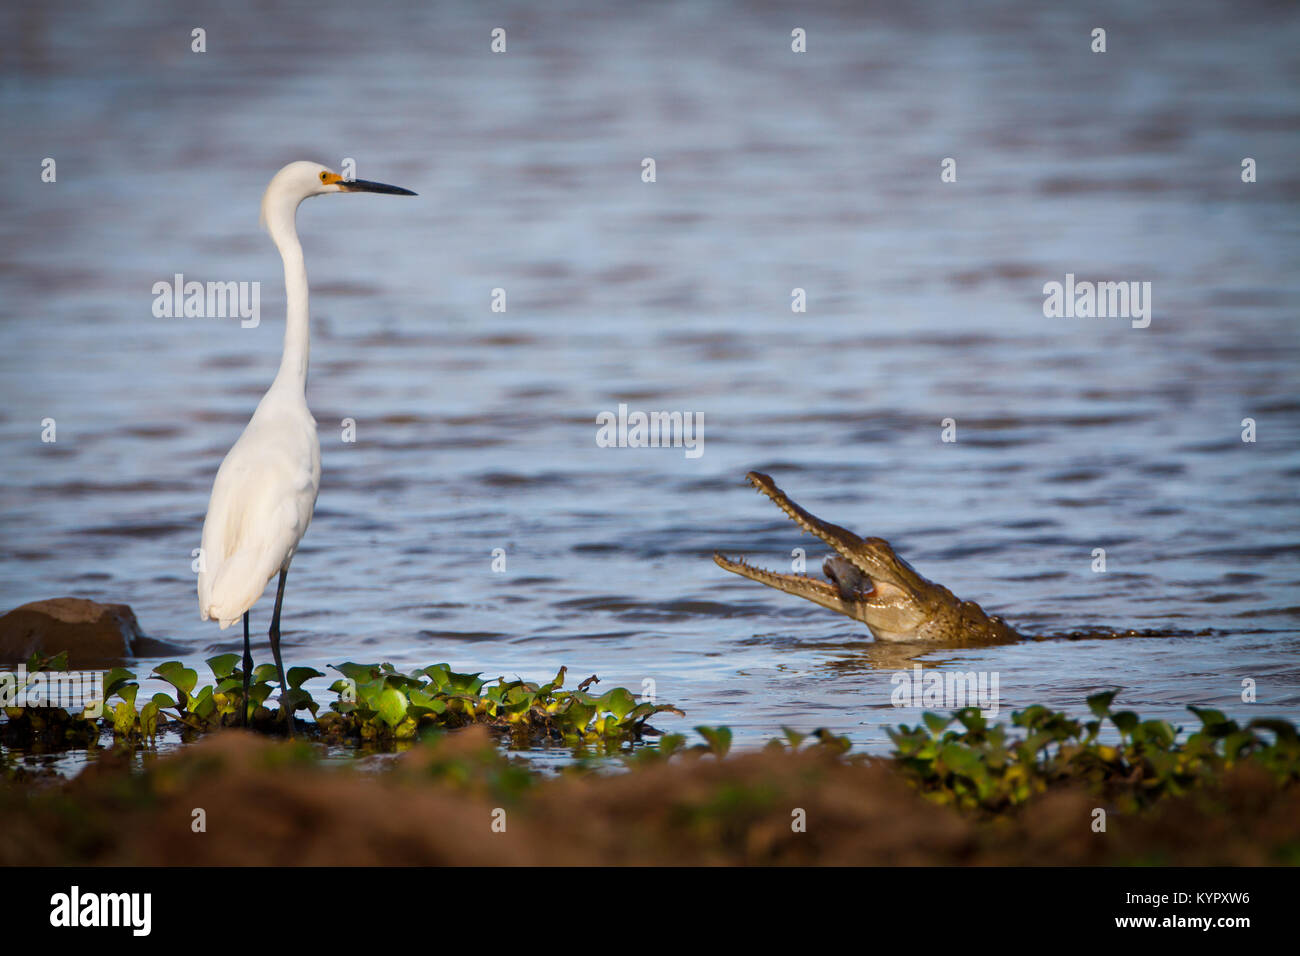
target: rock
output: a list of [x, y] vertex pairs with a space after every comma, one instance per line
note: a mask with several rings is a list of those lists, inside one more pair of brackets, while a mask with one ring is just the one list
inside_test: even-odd
[[145, 637], [131, 608], [123, 604], [102, 604], [83, 598], [63, 597], [21, 605], [0, 618], [0, 664], [16, 664], [27, 660], [34, 653], [49, 657], [67, 650], [69, 668], [78, 669], [115, 664], [127, 658], [140, 655], [158, 644]]

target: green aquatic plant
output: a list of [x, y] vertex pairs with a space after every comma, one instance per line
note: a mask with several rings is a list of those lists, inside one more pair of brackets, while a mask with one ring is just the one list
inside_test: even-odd
[[[664, 734], [659, 737], [655, 747], [638, 750], [623, 756], [624, 763], [631, 767], [662, 763], [677, 755], [692, 757], [710, 756], [722, 761], [730, 755], [734, 732], [728, 726], [701, 726], [693, 728], [703, 741], [688, 747], [686, 736], [679, 734]], [[815, 752], [829, 755], [833, 758], [843, 757], [853, 745], [848, 737], [837, 735], [824, 728], [818, 728], [810, 734], [801, 733], [788, 727], [782, 727], [782, 736], [771, 738], [763, 748], [770, 752], [807, 753]]]
[[731, 729], [725, 726], [712, 727], [700, 725], [694, 729], [704, 738], [705, 744], [696, 746], [701, 752], [708, 753], [719, 759], [725, 758], [730, 751], [733, 735]]
[[782, 726], [782, 737], [770, 739], [764, 748], [771, 751], [807, 752], [815, 751], [837, 755], [846, 754], [853, 746], [848, 736], [837, 735], [825, 728], [819, 728], [808, 734], [798, 732], [788, 727]]
[[330, 688], [338, 697], [316, 721], [327, 736], [354, 737], [366, 741], [409, 741], [429, 729], [448, 729], [474, 724], [486, 724], [509, 734], [514, 741], [560, 740], [572, 746], [597, 745], [605, 750], [639, 738], [648, 731], [646, 720], [659, 713], [683, 714], [671, 705], [636, 700], [627, 688], [617, 687], [597, 696], [587, 689], [599, 680], [593, 675], [571, 690], [563, 689], [568, 668], [562, 667], [552, 681], [541, 685], [520, 680], [485, 681], [480, 673], [458, 673], [442, 662], [404, 675], [390, 664], [360, 664], [349, 662], [334, 667], [342, 676]]
[[[1246, 765], [1265, 774], [1279, 790], [1300, 782], [1300, 733], [1287, 720], [1259, 718], [1241, 724], [1217, 709], [1189, 706], [1200, 726], [1190, 731], [1113, 706], [1118, 690], [1087, 697], [1090, 718], [1082, 720], [1037, 704], [1012, 713], [1010, 723], [990, 723], [973, 707], [943, 715], [925, 711], [920, 724], [885, 728], [895, 746], [890, 759], [848, 754], [850, 741], [823, 728], [806, 735], [787, 727], [765, 746], [770, 751], [817, 753], [833, 760], [889, 765], [929, 800], [990, 816], [1013, 811], [1054, 787], [1082, 786], [1124, 812], [1140, 812], [1164, 799], [1216, 787], [1227, 772]], [[681, 757], [729, 760], [734, 736], [729, 727], [698, 725], [699, 742], [690, 745], [683, 734], [660, 734], [646, 722], [659, 713], [683, 714], [673, 706], [635, 698], [625, 687], [595, 694], [596, 676], [566, 689], [566, 667], [545, 684], [455, 672], [445, 662], [405, 673], [391, 665], [348, 662], [333, 667], [341, 675], [329, 688], [335, 699], [322, 709], [303, 684], [326, 675], [310, 668], [291, 668], [277, 697], [283, 706], [312, 715], [315, 721], [299, 721], [307, 738], [381, 751], [407, 747], [419, 739], [444, 739], [446, 731], [477, 725], [516, 749], [556, 741], [578, 755], [577, 772], [600, 763], [584, 759], [617, 753], [631, 769]], [[104, 674], [102, 713], [74, 714], [59, 708], [6, 707], [0, 726], [0, 744], [28, 751], [96, 746], [102, 729], [119, 747], [149, 747], [163, 729], [179, 730], [183, 738], [238, 722], [241, 708], [246, 706], [252, 727], [278, 731], [280, 714], [266, 705], [277, 688], [275, 669], [267, 664], [252, 671], [247, 702], [237, 654], [223, 654], [206, 660], [213, 682], [199, 686], [199, 673], [175, 660], [158, 665], [150, 675], [170, 685], [174, 693], [157, 693], [142, 701], [136, 673], [122, 667]], [[434, 776], [504, 796], [526, 790], [530, 771], [511, 762], [448, 747], [425, 769]], [[66, 669], [66, 659], [31, 659], [32, 671]], [[648, 737], [658, 737], [657, 746], [634, 747]]]
[[[236, 666], [240, 657], [235, 654], [223, 654], [206, 660], [215, 681], [198, 688], [198, 672], [174, 660], [156, 666], [150, 675], [171, 685], [176, 694], [156, 693], [147, 701], [137, 706], [139, 686], [135, 673], [119, 666], [105, 674], [103, 682], [104, 719], [118, 744], [127, 744], [139, 740], [153, 742], [163, 719], [174, 720], [182, 731], [202, 732], [237, 723], [243, 692], [243, 673]], [[274, 689], [275, 667], [263, 664], [250, 674], [249, 711], [255, 723], [267, 723], [272, 715], [263, 705]]]
[[5, 718], [0, 724], [0, 744], [36, 751], [96, 746], [99, 736], [99, 726], [91, 716], [59, 706], [26, 706], [25, 699], [30, 690], [39, 697], [48, 694], [49, 688], [37, 688], [35, 675], [40, 674], [48, 682], [48, 675], [69, 672], [67, 652], [52, 656], [32, 655], [25, 663], [27, 678], [20, 680], [20, 674], [5, 673], [1, 711]]
[[529, 768], [525, 759], [505, 754], [487, 733], [457, 733], [435, 730], [421, 735], [417, 748], [407, 753], [405, 762], [393, 765], [396, 773], [434, 781], [464, 792], [499, 801], [514, 801], [533, 790], [541, 777]]
[[139, 687], [135, 673], [117, 666], [103, 676], [103, 698], [104, 720], [109, 724], [116, 742], [155, 741], [163, 708], [176, 706], [175, 702], [165, 693], [154, 694], [149, 700], [137, 708]]
[[[520, 680], [485, 680], [480, 673], [457, 673], [445, 662], [402, 674], [390, 663], [369, 664], [343, 663], [333, 668], [344, 675], [329, 688], [337, 696], [324, 711], [303, 684], [326, 675], [310, 667], [289, 668], [285, 687], [279, 687], [275, 666], [266, 663], [251, 671], [246, 701], [239, 655], [230, 653], [206, 659], [213, 680], [199, 687], [199, 672], [175, 660], [156, 666], [149, 675], [170, 685], [174, 693], [157, 693], [142, 701], [137, 674], [117, 666], [102, 677], [102, 722], [98, 723], [87, 713], [73, 718], [82, 736], [98, 737], [100, 724], [120, 747], [153, 744], [160, 730], [171, 726], [185, 735], [237, 724], [244, 709], [252, 727], [274, 731], [280, 727], [281, 713], [266, 706], [275, 691], [280, 708], [308, 712], [316, 721], [300, 724], [309, 735], [336, 742], [358, 742], [383, 748], [410, 741], [427, 732], [480, 724], [506, 734], [515, 745], [527, 746], [546, 739], [606, 753], [656, 733], [646, 722], [657, 713], [683, 713], [671, 705], [637, 700], [627, 688], [616, 687], [600, 695], [589, 690], [599, 679], [593, 675], [571, 690], [564, 688], [567, 669], [562, 667], [553, 680], [541, 685]], [[19, 746], [56, 719], [55, 711], [9, 708], [4, 728], [10, 745]], [[31, 667], [52, 666], [51, 662], [32, 660]]]
[[[154, 669], [154, 674], [174, 687], [177, 692], [177, 719], [188, 728], [201, 731], [239, 723], [241, 704], [246, 708], [249, 722], [254, 726], [268, 726], [280, 717], [264, 705], [278, 684], [276, 667], [270, 663], [255, 667], [249, 676], [248, 701], [243, 701], [244, 674], [240, 666], [240, 655], [228, 652], [205, 660], [212, 673], [215, 683], [195, 690], [198, 677], [197, 672], [174, 661], [162, 664]], [[306, 709], [315, 715], [318, 705], [301, 686], [308, 678], [326, 676], [312, 668], [294, 667], [286, 673], [287, 688], [280, 691], [280, 706], [296, 711]]]
[[[1162, 720], [1143, 720], [1134, 711], [1111, 709], [1118, 689], [1091, 695], [1086, 701], [1094, 720], [1081, 721], [1038, 704], [1011, 714], [1014, 731], [1001, 724], [989, 725], [976, 708], [963, 708], [946, 717], [926, 711], [922, 725], [887, 729], [896, 747], [892, 758], [907, 780], [930, 799], [968, 809], [995, 813], [1019, 806], [1054, 786], [1076, 783], [1112, 801], [1128, 813], [1147, 808], [1164, 797], [1181, 795], [1219, 782], [1225, 772], [1245, 763], [1264, 769], [1281, 788], [1300, 780], [1300, 743], [1295, 726], [1284, 720], [1257, 718], [1242, 726], [1217, 710], [1189, 706], [1202, 725], [1179, 743], [1181, 730]], [[1118, 743], [1103, 743], [1099, 737], [1107, 722], [1115, 729]], [[956, 721], [960, 729], [947, 729]]]

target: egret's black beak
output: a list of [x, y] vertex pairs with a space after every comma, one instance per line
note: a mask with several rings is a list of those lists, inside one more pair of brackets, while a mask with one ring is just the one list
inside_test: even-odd
[[415, 192], [404, 188], [366, 180], [341, 180], [338, 184], [341, 190], [351, 192], [365, 192], [409, 196], [416, 196]]

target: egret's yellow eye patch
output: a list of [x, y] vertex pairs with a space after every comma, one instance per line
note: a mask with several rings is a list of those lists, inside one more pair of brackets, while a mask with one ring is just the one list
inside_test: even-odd
[[322, 171], [320, 174], [320, 181], [324, 184], [331, 184], [338, 183], [343, 181], [341, 176], [335, 173], [326, 171]]

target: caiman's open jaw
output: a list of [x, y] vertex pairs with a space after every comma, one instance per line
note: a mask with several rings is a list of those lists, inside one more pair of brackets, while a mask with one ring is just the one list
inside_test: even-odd
[[773, 588], [809, 600], [866, 624], [878, 641], [943, 642], [966, 645], [1015, 640], [1019, 635], [999, 617], [989, 617], [975, 602], [958, 600], [948, 589], [921, 576], [881, 538], [864, 538], [812, 515], [788, 498], [767, 475], [751, 471], [746, 477], [757, 490], [771, 499], [801, 528], [826, 543], [837, 553], [824, 563], [825, 581], [795, 574], [782, 574], [754, 567], [742, 559], [731, 559], [715, 552], [714, 561], [723, 568]]
[[751, 471], [746, 477], [757, 490], [771, 499], [804, 530], [818, 538], [834, 549], [838, 556], [828, 558], [823, 567], [827, 581], [797, 574], [777, 573], [752, 566], [742, 558], [732, 559], [716, 552], [714, 561], [723, 568], [784, 592], [799, 596], [871, 625], [882, 623], [887, 616], [891, 625], [908, 624], [913, 612], [922, 616], [921, 599], [924, 588], [932, 586], [895, 555], [887, 542], [878, 538], [863, 538], [843, 528], [817, 518], [794, 502], [778, 488], [769, 476]]

